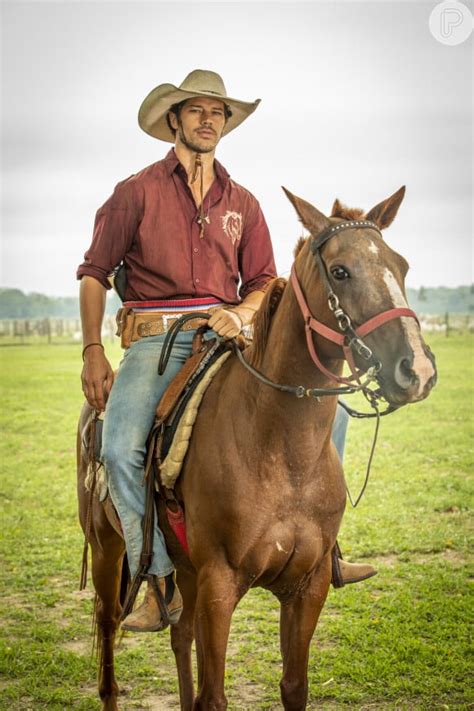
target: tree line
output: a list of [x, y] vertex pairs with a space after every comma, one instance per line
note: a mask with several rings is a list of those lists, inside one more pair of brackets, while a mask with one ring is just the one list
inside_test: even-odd
[[[19, 289], [9, 288], [0, 288], [0, 319], [68, 318], [79, 318], [79, 302], [77, 297], [54, 297], [39, 293], [25, 293]], [[407, 295], [409, 304], [417, 313], [426, 314], [461, 313], [467, 314], [474, 313], [474, 284], [470, 286], [460, 286], [455, 288], [445, 287], [420, 287], [419, 289], [407, 288]], [[106, 306], [106, 313], [110, 315], [115, 314], [120, 305], [120, 300], [114, 292], [108, 292]]]
[[[71, 318], [79, 318], [79, 297], [54, 297], [35, 292], [25, 293], [19, 289], [7, 288], [0, 288], [0, 319]], [[114, 314], [120, 306], [120, 300], [114, 292], [107, 292], [106, 313], [110, 315]]]

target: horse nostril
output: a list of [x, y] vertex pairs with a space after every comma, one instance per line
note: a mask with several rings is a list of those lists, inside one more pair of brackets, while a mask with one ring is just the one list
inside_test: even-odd
[[437, 375], [436, 373], [428, 380], [427, 387], [430, 389], [436, 385], [437, 379]]
[[398, 362], [395, 369], [395, 380], [398, 386], [406, 391], [416, 383], [418, 379], [415, 373], [412, 368], [412, 361], [408, 358], [401, 358]]

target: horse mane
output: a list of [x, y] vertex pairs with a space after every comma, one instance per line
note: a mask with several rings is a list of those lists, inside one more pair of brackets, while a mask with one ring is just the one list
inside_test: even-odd
[[252, 321], [253, 330], [252, 353], [252, 366], [258, 364], [262, 358], [264, 353], [271, 321], [274, 314], [280, 301], [287, 283], [286, 278], [278, 277], [270, 281], [266, 289], [264, 297], [261, 304]]
[[[251, 359], [252, 365], [256, 366], [261, 360], [263, 356], [268, 336], [271, 320], [282, 297], [287, 281], [285, 278], [277, 277], [270, 282], [265, 292], [265, 295], [259, 308], [255, 315], [252, 323], [253, 327], [252, 355]], [[348, 220], [359, 219], [365, 216], [364, 210], [360, 208], [351, 208], [343, 204], [336, 198], [332, 208], [331, 217], [337, 217]], [[300, 236], [294, 248], [294, 257], [295, 259], [307, 242], [308, 236]]]
[[[365, 211], [360, 208], [351, 208], [343, 204], [336, 198], [333, 204], [331, 215], [331, 217], [336, 217], [349, 220], [359, 219], [365, 217]], [[308, 235], [305, 236], [300, 236], [295, 246], [293, 254], [295, 259], [308, 239]]]
[[336, 198], [333, 205], [332, 210], [331, 217], [338, 217], [344, 219], [350, 220], [359, 219], [365, 216], [365, 211], [360, 208], [350, 208], [342, 203]]
[[303, 247], [306, 242], [308, 238], [308, 236], [300, 236], [295, 246], [293, 253], [295, 259]]

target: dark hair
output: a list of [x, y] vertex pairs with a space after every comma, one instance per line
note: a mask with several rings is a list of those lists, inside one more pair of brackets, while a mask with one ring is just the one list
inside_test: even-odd
[[[169, 113], [173, 113], [178, 120], [179, 118], [180, 112], [185, 103], [189, 100], [187, 99], [182, 101], [174, 104], [170, 107], [166, 117], [167, 122], [170, 129], [174, 136], [176, 134], [176, 130], [172, 127], [169, 116]], [[224, 113], [226, 122], [232, 115], [232, 111], [229, 105], [224, 103]]]

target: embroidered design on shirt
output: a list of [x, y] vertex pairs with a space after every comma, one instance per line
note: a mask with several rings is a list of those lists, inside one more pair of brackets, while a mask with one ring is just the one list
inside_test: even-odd
[[243, 214], [231, 211], [227, 211], [225, 215], [221, 217], [222, 222], [222, 226], [225, 233], [231, 240], [233, 245], [241, 239], [242, 231], [242, 215]]

